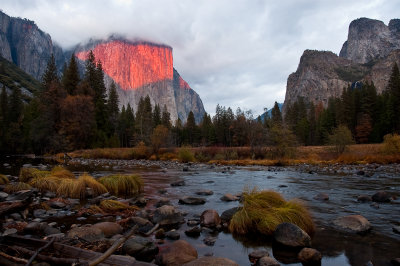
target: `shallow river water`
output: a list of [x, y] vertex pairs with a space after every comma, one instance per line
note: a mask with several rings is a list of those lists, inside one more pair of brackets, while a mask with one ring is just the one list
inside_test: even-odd
[[[318, 229], [312, 240], [312, 247], [323, 253], [322, 265], [365, 265], [370, 262], [374, 265], [391, 265], [389, 260], [400, 257], [400, 235], [393, 232], [391, 227], [400, 225], [400, 203], [399, 199], [386, 203], [371, 206], [371, 203], [359, 203], [356, 198], [360, 195], [371, 195], [380, 190], [384, 190], [400, 196], [400, 173], [378, 173], [368, 177], [354, 174], [344, 175], [328, 175], [296, 171], [296, 168], [242, 167], [233, 167], [228, 168], [194, 164], [188, 167], [190, 171], [182, 171], [182, 164], [172, 167], [170, 162], [160, 167], [136, 166], [131, 161], [107, 161], [95, 160], [73, 165], [67, 167], [76, 173], [85, 171], [95, 176], [100, 176], [110, 173], [134, 173], [139, 174], [143, 177], [145, 184], [145, 197], [149, 199], [147, 208], [156, 208], [152, 205], [160, 198], [170, 198], [171, 203], [187, 213], [186, 219], [197, 217], [206, 209], [215, 209], [220, 214], [227, 209], [238, 206], [240, 202], [224, 202], [219, 199], [226, 193], [236, 194], [241, 193], [243, 189], [256, 187], [260, 190], [266, 189], [279, 192], [287, 199], [298, 198], [304, 201], [306, 205], [310, 210]], [[211, 235], [217, 238], [214, 246], [208, 246], [203, 243], [203, 239], [212, 233], [202, 232], [201, 236], [197, 238], [187, 237], [183, 232], [188, 228], [185, 223], [179, 230], [181, 234], [181, 239], [185, 239], [197, 249], [199, 256], [210, 255], [232, 259], [241, 265], [250, 265], [248, 254], [255, 249], [264, 248], [283, 265], [302, 265], [278, 251], [272, 249], [271, 240], [257, 236], [248, 236], [241, 238], [235, 238], [229, 233], [223, 232]], [[371, 223], [373, 227], [372, 231], [365, 235], [349, 234], [335, 230], [332, 221], [338, 217], [353, 214], [359, 214], [367, 218]], [[192, 206], [178, 204], [179, 197], [186, 196], [196, 196], [195, 192], [204, 189], [211, 190], [215, 193], [210, 196], [201, 196], [207, 199], [205, 204]], [[16, 175], [18, 169], [26, 160], [14, 160], [7, 160], [10, 166], [4, 167], [4, 161], [0, 161], [0, 173]], [[328, 201], [319, 201], [312, 198], [319, 193], [326, 193], [330, 196]], [[185, 180], [185, 186], [171, 187], [171, 183], [180, 180]], [[35, 166], [44, 162], [40, 160], [31, 160], [30, 163]], [[159, 190], [166, 190], [166, 194], [160, 194]]]

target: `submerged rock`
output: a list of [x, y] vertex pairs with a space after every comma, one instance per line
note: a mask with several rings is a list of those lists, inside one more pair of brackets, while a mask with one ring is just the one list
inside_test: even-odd
[[181, 181], [178, 181], [171, 183], [171, 186], [175, 186], [173, 187], [178, 186], [184, 186], [185, 185], [185, 181], [183, 180], [179, 180]]
[[170, 205], [164, 205], [164, 206], [157, 208], [154, 213], [153, 218], [153, 222], [154, 224], [158, 223], [158, 224], [166, 226], [167, 225], [173, 225], [180, 224], [183, 220], [182, 214], [178, 211], [177, 211], [175, 207]]
[[373, 201], [372, 200], [371, 196], [365, 195], [361, 195], [357, 197], [357, 201], [359, 202], [363, 202], [362, 203]]
[[203, 198], [194, 197], [186, 196], [181, 198], [180, 197], [179, 202], [180, 204], [195, 205], [200, 205], [205, 204], [206, 200]]
[[351, 231], [357, 233], [363, 233], [368, 231], [371, 229], [371, 225], [369, 221], [364, 217], [360, 215], [352, 215], [348, 216], [340, 217], [334, 220], [333, 223], [337, 226], [342, 229]]
[[196, 249], [192, 246], [186, 241], [182, 240], [178, 240], [173, 243], [160, 251], [156, 258], [156, 265], [182, 265], [197, 259], [198, 255]]
[[325, 193], [321, 193], [317, 194], [314, 198], [316, 200], [324, 201], [328, 201], [329, 199], [329, 195]]
[[267, 250], [263, 249], [257, 249], [253, 251], [247, 256], [249, 257], [249, 261], [253, 264], [254, 264], [260, 259], [263, 257], [269, 257], [269, 252]]
[[200, 221], [201, 225], [205, 227], [215, 227], [219, 225], [220, 225], [221, 221], [220, 217], [217, 211], [215, 210], [206, 210], [201, 214]]
[[158, 248], [150, 239], [142, 237], [136, 236], [134, 236], [126, 241], [123, 246], [122, 249], [125, 253], [136, 258], [137, 260], [148, 261], [146, 262], [152, 261], [157, 254], [158, 252]]
[[209, 190], [201, 190], [196, 192], [197, 195], [206, 196], [213, 195], [214, 193], [213, 191]]
[[222, 222], [227, 222], [229, 223], [235, 213], [239, 211], [242, 208], [238, 207], [233, 207], [233, 208], [226, 210], [222, 213], [220, 217]]
[[274, 259], [274, 258], [267, 256], [261, 258], [257, 261], [256, 266], [280, 266], [279, 262]]
[[290, 223], [281, 223], [283, 224], [279, 224], [273, 234], [275, 241], [280, 244], [285, 246], [294, 247], [306, 247], [311, 246], [311, 239], [309, 235], [299, 227], [297, 225]]
[[220, 200], [229, 202], [230, 201], [235, 201], [239, 200], [239, 197], [233, 195], [229, 193], [228, 193], [224, 195], [220, 198]]
[[196, 237], [200, 236], [202, 230], [201, 229], [199, 226], [194, 226], [196, 227], [193, 227], [185, 231], [185, 234], [190, 237]]
[[168, 232], [164, 235], [169, 239], [174, 240], [176, 240], [180, 239], [180, 233], [175, 230], [172, 230]]
[[380, 191], [376, 193], [372, 196], [372, 200], [375, 202], [383, 203], [387, 203], [391, 201], [391, 197], [390, 194], [385, 191]]
[[322, 257], [321, 253], [318, 250], [310, 248], [304, 248], [299, 252], [298, 257], [299, 261], [306, 264], [320, 264]]
[[102, 223], [98, 223], [92, 226], [93, 228], [97, 228], [101, 230], [103, 232], [104, 236], [108, 238], [118, 234], [121, 234], [123, 230], [123, 228], [118, 224], [114, 222], [100, 222]]

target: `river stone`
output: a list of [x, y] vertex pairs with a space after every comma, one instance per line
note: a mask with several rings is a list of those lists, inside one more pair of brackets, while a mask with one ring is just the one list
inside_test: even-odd
[[372, 197], [368, 195], [361, 195], [357, 197], [357, 201], [360, 202], [362, 202], [363, 203], [372, 201]]
[[142, 237], [136, 236], [134, 236], [126, 241], [123, 246], [122, 248], [123, 252], [129, 255], [134, 257], [138, 260], [144, 261], [148, 262], [153, 260], [155, 256], [158, 252], [158, 248], [150, 239]]
[[309, 235], [299, 227], [297, 225], [290, 223], [282, 223], [277, 226], [277, 227], [273, 234], [275, 241], [285, 246], [294, 247], [307, 247], [311, 245], [311, 239]]
[[260, 258], [255, 265], [258, 266], [280, 266], [280, 265], [274, 258], [267, 256], [263, 256], [265, 257]]
[[30, 190], [22, 190], [14, 193], [8, 196], [6, 200], [9, 201], [24, 201], [29, 199], [34, 196], [33, 195], [34, 190], [32, 189]]
[[299, 252], [298, 257], [298, 259], [303, 263], [320, 263], [322, 258], [322, 256], [320, 252], [318, 250], [310, 248], [304, 248]]
[[233, 208], [226, 210], [222, 213], [220, 217], [222, 222], [230, 222], [230, 221], [235, 213], [239, 211], [242, 208], [238, 207], [233, 207]]
[[393, 226], [392, 229], [394, 233], [400, 234], [400, 226]]
[[392, 265], [395, 266], [400, 266], [400, 258], [395, 258], [391, 260]]
[[155, 205], [156, 207], [160, 207], [166, 205], [171, 205], [170, 200], [167, 198], [161, 198]]
[[121, 234], [123, 230], [123, 228], [118, 224], [114, 222], [101, 222], [92, 226], [92, 227], [100, 229], [103, 232], [104, 236], [108, 238], [113, 236], [117, 234]]
[[240, 199], [238, 197], [233, 195], [229, 193], [228, 193], [224, 195], [220, 198], [220, 200], [228, 202], [231, 201], [236, 201]]
[[102, 231], [98, 228], [92, 227], [93, 226], [88, 227], [84, 226], [85, 227], [76, 227], [72, 229], [67, 233], [67, 237], [71, 238], [75, 238], [75, 237], [84, 239], [85, 240], [89, 242], [94, 242], [100, 240], [104, 238], [104, 235]]
[[48, 203], [49, 207], [56, 209], [61, 209], [66, 207], [66, 204], [62, 202], [58, 201], [49, 201]]
[[213, 195], [214, 192], [210, 190], [199, 190], [201, 191], [197, 191], [196, 194], [202, 196], [206, 196]]
[[167, 238], [172, 240], [176, 240], [180, 239], [180, 233], [175, 230], [172, 230], [170, 231], [165, 234]]
[[217, 239], [216, 237], [209, 236], [203, 239], [203, 243], [208, 246], [214, 246], [215, 243]]
[[339, 217], [333, 221], [334, 224], [342, 229], [347, 230], [349, 230], [356, 233], [361, 233], [369, 231], [371, 229], [371, 225], [369, 221], [364, 217], [360, 215], [351, 215], [349, 216]]
[[14, 234], [15, 234], [19, 231], [15, 228], [8, 228], [10, 229], [6, 229], [3, 233], [3, 236], [11, 235]]
[[158, 239], [164, 239], [165, 237], [165, 230], [162, 228], [158, 230], [155, 232], [155, 238]]
[[384, 203], [390, 202], [391, 200], [391, 196], [385, 191], [380, 191], [376, 193], [372, 196], [372, 200], [375, 202]]
[[166, 205], [164, 205], [164, 206], [157, 208], [154, 213], [153, 218], [153, 223], [157, 223], [164, 226], [171, 225], [176, 225], [182, 222], [183, 220], [182, 214], [176, 210], [174, 206]]
[[1, 191], [0, 194], [0, 201], [2, 201], [6, 199], [6, 198], [10, 195], [6, 193]]
[[321, 193], [317, 194], [314, 198], [316, 200], [324, 201], [328, 201], [329, 199], [329, 195], [325, 193]]
[[179, 201], [180, 204], [193, 205], [200, 205], [205, 204], [206, 200], [203, 198], [187, 196], [180, 198]]
[[202, 266], [206, 265], [219, 266], [238, 266], [240, 265], [231, 260], [226, 258], [214, 257], [208, 257], [210, 256], [206, 257], [199, 258], [188, 263], [184, 264], [184, 266]]
[[200, 236], [202, 230], [201, 229], [199, 226], [194, 226], [196, 227], [193, 227], [185, 231], [185, 234], [190, 237], [196, 237]]
[[171, 183], [171, 186], [175, 186], [173, 187], [178, 186], [184, 186], [185, 185], [185, 181], [183, 180], [179, 180], [181, 181], [178, 181]]
[[200, 222], [202, 226], [207, 227], [215, 227], [221, 224], [221, 220], [217, 211], [215, 210], [206, 210], [201, 214], [200, 218]]
[[35, 209], [33, 212], [33, 216], [36, 218], [44, 218], [48, 216], [47, 213], [47, 211], [43, 209]]
[[196, 249], [192, 246], [185, 240], [178, 240], [173, 243], [165, 248], [162, 249], [156, 257], [156, 265], [164, 265], [168, 266], [177, 265], [182, 265], [197, 259], [198, 255]]
[[249, 257], [249, 261], [253, 264], [255, 264], [257, 261], [263, 257], [268, 257], [269, 255], [268, 251], [264, 249], [257, 249], [253, 251], [247, 256]]

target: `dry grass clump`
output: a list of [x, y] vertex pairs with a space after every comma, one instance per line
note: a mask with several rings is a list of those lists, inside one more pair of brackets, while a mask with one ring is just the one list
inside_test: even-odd
[[102, 201], [101, 201], [99, 206], [103, 211], [108, 212], [113, 212], [129, 210], [135, 210], [139, 209], [135, 206], [129, 206], [129, 205], [116, 200], [104, 200]]
[[243, 194], [243, 207], [233, 216], [229, 226], [230, 232], [238, 234], [245, 234], [249, 232], [257, 232], [266, 235], [271, 235], [279, 224], [286, 222], [295, 224], [308, 233], [312, 235], [315, 229], [311, 216], [308, 211], [300, 202], [295, 200], [287, 201], [278, 193], [273, 191], [258, 191], [254, 189], [253, 191], [245, 191]]
[[55, 166], [51, 171], [51, 176], [60, 178], [64, 178], [75, 179], [75, 175], [73, 173], [61, 166]]
[[9, 179], [4, 175], [0, 174], [0, 185], [4, 185], [9, 183]]
[[396, 134], [388, 134], [384, 136], [382, 151], [385, 154], [393, 155], [396, 154], [400, 154], [400, 135]]
[[140, 176], [136, 175], [110, 175], [99, 178], [99, 182], [112, 194], [118, 196], [128, 197], [133, 196], [138, 194], [142, 191], [144, 186], [143, 181]]
[[16, 183], [11, 183], [5, 186], [4, 191], [5, 192], [11, 194], [9, 193], [14, 193], [23, 190], [28, 190], [32, 188], [29, 184], [22, 182], [18, 182]]
[[87, 188], [91, 188], [93, 192], [94, 197], [102, 194], [107, 192], [107, 189], [100, 183], [96, 179], [86, 174], [84, 174], [77, 179], [60, 179], [61, 181], [57, 191], [58, 194], [64, 196], [72, 198], [78, 198], [82, 199], [86, 198]]
[[19, 180], [21, 182], [29, 182], [31, 179], [39, 177], [45, 177], [50, 175], [52, 173], [49, 171], [41, 170], [34, 168], [28, 168], [24, 167], [20, 169]]
[[60, 180], [61, 181], [58, 177], [50, 176], [46, 176], [48, 177], [36, 177], [30, 180], [29, 184], [33, 187], [34, 187], [40, 190], [41, 192], [48, 191], [56, 192], [60, 184]]

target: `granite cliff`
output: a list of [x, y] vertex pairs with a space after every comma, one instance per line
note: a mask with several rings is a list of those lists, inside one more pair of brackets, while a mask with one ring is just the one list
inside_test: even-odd
[[106, 78], [106, 84], [110, 84], [112, 80], [117, 84], [118, 92], [121, 106], [129, 104], [136, 110], [140, 98], [149, 95], [153, 105], [158, 104], [162, 109], [165, 104], [170, 113], [172, 122], [180, 118], [184, 123], [190, 111], [193, 111], [196, 121], [200, 122], [205, 111], [201, 100], [197, 93], [191, 89], [187, 82], [182, 79], [179, 74], [173, 67], [172, 47], [148, 42], [138, 41], [129, 41], [124, 39], [111, 37], [110, 39], [102, 41], [92, 41], [87, 44], [79, 46], [74, 51], [76, 57], [82, 61], [86, 60], [89, 51], [92, 50], [96, 59], [101, 61]]
[[287, 86], [283, 111], [284, 114], [288, 105], [296, 101], [298, 97], [303, 97], [306, 101], [316, 103], [314, 104], [322, 103], [326, 108], [329, 97], [339, 97], [345, 87], [358, 81], [364, 81], [373, 82], [379, 94], [386, 88], [394, 62], [400, 63], [400, 19], [392, 19], [387, 27], [382, 21], [363, 18], [352, 21], [349, 27], [348, 40], [344, 43], [339, 56], [331, 52], [323, 51], [314, 51], [306, 50], [301, 57], [298, 67], [295, 73], [290, 74], [287, 81]]

